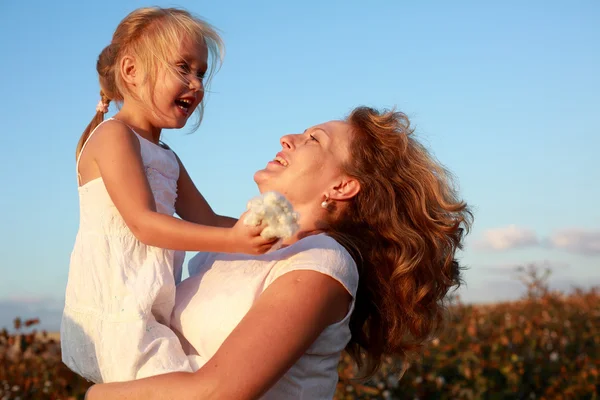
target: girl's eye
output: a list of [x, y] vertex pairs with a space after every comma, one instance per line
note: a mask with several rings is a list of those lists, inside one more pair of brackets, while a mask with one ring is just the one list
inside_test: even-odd
[[177, 65], [177, 66], [180, 72], [186, 74], [190, 72], [190, 68], [188, 64], [186, 63], [181, 63]]
[[204, 80], [206, 73], [207, 72], [198, 72], [197, 76], [199, 80]]
[[315, 141], [318, 142], [318, 141], [315, 136], [311, 134], [310, 137], [310, 139]]

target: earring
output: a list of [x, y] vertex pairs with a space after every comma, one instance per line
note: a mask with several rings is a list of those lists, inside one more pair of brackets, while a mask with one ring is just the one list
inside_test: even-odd
[[329, 199], [328, 195], [325, 195], [325, 200], [321, 203], [321, 207], [325, 209], [329, 208], [328, 207], [328, 203], [327, 200]]

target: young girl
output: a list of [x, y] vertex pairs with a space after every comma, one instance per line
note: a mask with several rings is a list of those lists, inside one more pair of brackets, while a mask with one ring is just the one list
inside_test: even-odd
[[[260, 237], [263, 226], [249, 228], [234, 219], [216, 215], [198, 191], [175, 153], [159, 141], [162, 128], [183, 128], [192, 113], [199, 107], [201, 118], [205, 79], [210, 54], [212, 71], [222, 52], [222, 41], [212, 27], [184, 11], [176, 9], [143, 8], [130, 13], [117, 27], [110, 44], [100, 54], [97, 65], [101, 89], [101, 98], [96, 115], [83, 134], [77, 147], [77, 167], [80, 203], [80, 226], [71, 259], [61, 331], [62, 356], [64, 363], [77, 373], [94, 382], [122, 381], [173, 371], [192, 371], [176, 336], [168, 327], [174, 300], [176, 282], [180, 279], [184, 251], [240, 252], [258, 254], [266, 252], [275, 242]], [[111, 119], [103, 121], [110, 101], [121, 103], [120, 111]]]

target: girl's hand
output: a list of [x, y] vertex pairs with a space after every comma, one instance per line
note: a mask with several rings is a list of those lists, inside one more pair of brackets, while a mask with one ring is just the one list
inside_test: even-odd
[[265, 239], [260, 236], [261, 233], [266, 226], [266, 224], [262, 223], [257, 226], [248, 226], [243, 223], [244, 217], [248, 212], [247, 210], [239, 219], [231, 229], [231, 244], [232, 252], [235, 252], [249, 254], [265, 254], [278, 240], [278, 238]]

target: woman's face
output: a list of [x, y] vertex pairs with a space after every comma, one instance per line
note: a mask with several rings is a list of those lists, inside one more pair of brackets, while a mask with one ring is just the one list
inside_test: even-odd
[[306, 205], [319, 205], [330, 191], [343, 179], [344, 175], [341, 167], [349, 159], [349, 150], [352, 139], [352, 132], [349, 124], [343, 121], [330, 121], [307, 129], [303, 133], [286, 135], [280, 139], [282, 149], [265, 168], [256, 172], [254, 178], [261, 193], [268, 191], [276, 191], [284, 195], [292, 204], [295, 208]]

